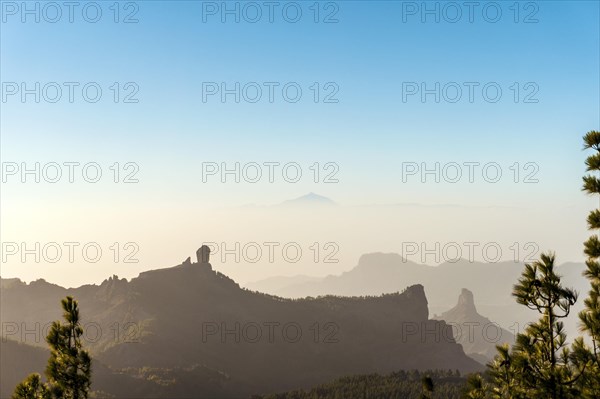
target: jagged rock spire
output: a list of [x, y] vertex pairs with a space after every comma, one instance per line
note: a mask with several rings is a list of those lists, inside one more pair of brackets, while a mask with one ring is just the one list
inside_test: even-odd
[[476, 309], [474, 301], [473, 293], [469, 290], [465, 288], [463, 288], [459, 297], [457, 307], [459, 307], [476, 312]]
[[208, 264], [210, 260], [210, 249], [207, 245], [203, 245], [196, 251], [197, 261], [200, 264]]

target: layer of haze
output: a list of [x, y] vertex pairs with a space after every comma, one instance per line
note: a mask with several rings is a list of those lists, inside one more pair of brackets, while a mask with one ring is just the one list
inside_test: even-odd
[[[506, 2], [499, 23], [487, 23], [478, 13], [474, 23], [420, 22], [418, 15], [402, 23], [402, 2], [339, 2], [338, 24], [314, 24], [309, 17], [298, 23], [221, 23], [218, 16], [202, 23], [202, 2], [139, 2], [138, 24], [113, 24], [108, 17], [99, 23], [21, 23], [13, 18], [2, 24], [0, 57], [2, 82], [98, 82], [106, 89], [114, 82], [136, 82], [140, 89], [137, 104], [113, 103], [110, 97], [92, 105], [83, 101], [50, 103], [12, 100], [2, 103], [0, 155], [3, 163], [98, 162], [104, 172], [101, 181], [92, 185], [78, 177], [75, 183], [20, 182], [19, 176], [10, 176], [1, 191], [1, 242], [25, 243], [30, 249], [35, 243], [98, 242], [104, 253], [97, 263], [85, 262], [79, 249], [72, 264], [65, 254], [56, 264], [8, 255], [0, 271], [3, 278], [44, 279], [67, 287], [99, 282], [114, 274], [131, 279], [143, 270], [172, 266], [192, 255], [203, 242], [227, 243], [228, 248], [249, 243], [278, 242], [273, 263], [264, 252], [258, 263], [235, 262], [234, 256], [212, 258], [213, 267], [244, 283], [275, 275], [323, 275], [339, 273], [356, 265], [360, 255], [370, 252], [404, 252], [403, 243], [424, 243], [426, 249], [459, 242], [465, 259], [469, 254], [464, 242], [480, 243], [474, 257], [484, 261], [481, 249], [486, 243], [499, 243], [503, 260], [514, 259], [516, 242], [521, 261], [532, 247], [556, 250], [559, 262], [583, 260], [582, 243], [587, 236], [585, 217], [597, 203], [579, 191], [585, 170], [581, 135], [600, 126], [598, 2], [539, 2], [538, 23], [514, 23]], [[256, 104], [213, 101], [202, 103], [202, 82], [300, 82], [306, 96], [297, 103], [263, 101]], [[497, 82], [505, 92], [498, 103], [464, 100], [455, 103], [401, 99], [402, 82], [474, 82]], [[273, 182], [221, 182], [218, 174], [203, 182], [202, 163], [297, 162], [304, 173], [298, 183], [288, 183], [279, 172]], [[472, 184], [465, 173], [457, 183], [416, 175], [403, 179], [403, 162], [434, 164], [474, 162], [500, 164], [503, 176], [497, 184], [486, 181], [478, 168]], [[308, 87], [314, 82], [338, 84], [338, 104], [313, 103]], [[138, 184], [112, 183], [111, 164], [133, 162], [139, 165]], [[311, 192], [333, 199], [339, 206], [273, 206]], [[510, 85], [536, 83], [538, 103], [513, 102]], [[116, 262], [110, 247], [115, 244], [136, 243], [138, 263], [123, 263], [123, 247]], [[281, 246], [297, 241], [304, 253], [296, 264], [282, 258]], [[337, 183], [323, 183], [328, 161], [338, 164]], [[326, 243], [335, 243], [337, 263], [323, 263]], [[429, 264], [439, 263], [432, 254], [423, 259], [420, 252], [408, 259]], [[316, 184], [311, 166], [317, 161], [322, 171]], [[316, 241], [322, 250], [317, 262], [310, 248]], [[532, 169], [537, 182], [523, 182]], [[520, 172], [515, 183], [514, 163]]]

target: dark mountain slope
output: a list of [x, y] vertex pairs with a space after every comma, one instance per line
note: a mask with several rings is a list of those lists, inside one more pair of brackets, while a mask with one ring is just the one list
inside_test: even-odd
[[[246, 290], [224, 275], [214, 271], [209, 263], [198, 256], [198, 263], [185, 262], [175, 267], [146, 272], [129, 282], [114, 277], [97, 286], [90, 285], [68, 290], [40, 281], [28, 285], [13, 283], [1, 292], [2, 320], [18, 324], [46, 323], [60, 318], [59, 300], [67, 294], [79, 300], [87, 339], [85, 343], [95, 358], [112, 369], [137, 374], [156, 369], [154, 380], [162, 380], [182, 397], [197, 397], [200, 391], [187, 385], [199, 379], [181, 377], [185, 370], [196, 370], [205, 383], [212, 380], [219, 390], [216, 396], [245, 395], [309, 387], [344, 375], [374, 373], [388, 373], [403, 369], [457, 369], [469, 372], [481, 366], [465, 355], [461, 346], [455, 342], [446, 322], [430, 320], [423, 285], [414, 285], [404, 291], [376, 297], [326, 297], [291, 300]], [[32, 339], [12, 332], [11, 338]], [[38, 344], [44, 344], [41, 330]]]

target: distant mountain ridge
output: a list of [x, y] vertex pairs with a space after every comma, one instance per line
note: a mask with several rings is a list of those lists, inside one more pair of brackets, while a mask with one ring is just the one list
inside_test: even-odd
[[327, 197], [309, 191], [309, 193], [296, 198], [285, 200], [279, 203], [267, 205], [263, 204], [249, 203], [242, 205], [242, 208], [253, 209], [261, 209], [265, 208], [270, 209], [281, 209], [294, 208], [297, 210], [304, 208], [310, 209], [314, 208], [325, 209], [341, 206], [338, 203]]
[[287, 207], [298, 206], [337, 206], [338, 204], [332, 200], [326, 197], [310, 192], [310, 193], [300, 197], [282, 202], [279, 206]]
[[[280, 279], [272, 278], [246, 284], [247, 288], [261, 287], [271, 294], [291, 298], [329, 294], [350, 296], [357, 295], [378, 295], [396, 291], [395, 287], [422, 284], [425, 288], [430, 310], [434, 313], [440, 313], [449, 309], [455, 301], [456, 295], [463, 288], [469, 289], [477, 298], [478, 307], [484, 315], [489, 315], [504, 328], [512, 326], [516, 330], [521, 330], [526, 323], [531, 321], [538, 316], [526, 308], [517, 304], [511, 294], [513, 285], [518, 280], [524, 264], [511, 261], [492, 263], [471, 262], [465, 259], [452, 263], [448, 262], [435, 266], [420, 264], [407, 260], [395, 253], [370, 253], [361, 256], [357, 265], [349, 271], [316, 279], [303, 275], [297, 282], [294, 278]], [[566, 263], [558, 266], [558, 273], [564, 276], [562, 280], [565, 286], [574, 288], [581, 293], [587, 292], [590, 283], [581, 275], [586, 266], [582, 263]], [[565, 322], [570, 331], [577, 332], [577, 318], [573, 317]], [[572, 314], [576, 315], [582, 307], [581, 299], [574, 308]], [[276, 285], [278, 281], [285, 284]]]
[[[16, 328], [8, 337], [39, 346], [44, 346], [43, 326], [60, 318], [59, 300], [70, 294], [79, 301], [86, 338], [85, 345], [96, 359], [118, 373], [146, 376], [150, 373], [168, 384], [161, 397], [196, 397], [201, 396], [236, 397], [308, 387], [346, 375], [376, 372], [387, 373], [403, 369], [458, 369], [464, 372], [480, 369], [480, 365], [465, 355], [461, 346], [452, 339], [445, 322], [430, 319], [423, 285], [412, 285], [403, 292], [371, 297], [326, 297], [291, 300], [242, 289], [230, 278], [214, 270], [200, 249], [195, 264], [189, 259], [174, 267], [144, 272], [130, 281], [113, 276], [100, 284], [67, 289], [41, 281], [26, 284], [15, 281], [2, 281], [3, 288], [0, 293], [1, 322]], [[438, 331], [451, 339], [422, 338], [422, 331]], [[193, 378], [182, 377], [186, 370], [199, 370], [200, 374]], [[37, 334], [24, 334], [20, 326], [39, 329]], [[204, 383], [192, 390], [191, 383], [199, 378]]]

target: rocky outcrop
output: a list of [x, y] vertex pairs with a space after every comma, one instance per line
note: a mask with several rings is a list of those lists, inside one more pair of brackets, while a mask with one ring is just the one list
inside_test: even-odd
[[[79, 300], [83, 321], [94, 327], [85, 345], [99, 361], [115, 369], [154, 369], [167, 370], [204, 368], [201, 375], [213, 376], [213, 371], [228, 378], [222, 384], [222, 395], [210, 391], [211, 397], [224, 397], [226, 393], [236, 397], [308, 387], [347, 375], [373, 373], [388, 373], [402, 369], [458, 369], [464, 372], [478, 370], [479, 364], [466, 356], [461, 346], [455, 342], [447, 322], [429, 319], [427, 300], [423, 285], [412, 285], [403, 291], [378, 296], [356, 297], [325, 296], [292, 300], [242, 289], [235, 281], [209, 267], [209, 247], [201, 247], [197, 252], [198, 263], [184, 263], [174, 267], [145, 272], [128, 282], [113, 276], [99, 286], [91, 285], [69, 290], [46, 283], [25, 285], [13, 284], [14, 288], [2, 289], [2, 318], [8, 317], [18, 325], [23, 321], [33, 322], [37, 319], [56, 320], [60, 318], [59, 300], [68, 294]], [[180, 384], [170, 397], [196, 397], [210, 394], [174, 378]], [[16, 333], [10, 337], [17, 340], [21, 336]]]
[[466, 354], [479, 361], [484, 363], [493, 359], [497, 352], [495, 346], [507, 343], [511, 345], [515, 342], [515, 336], [511, 333], [478, 313], [475, 304], [473, 293], [467, 289], [463, 288], [459, 296], [457, 305], [453, 308], [433, 318], [439, 320], [444, 320], [452, 327], [455, 340], [462, 345]]
[[207, 245], [202, 245], [196, 252], [197, 259], [197, 263], [200, 264], [210, 264], [210, 249]]

